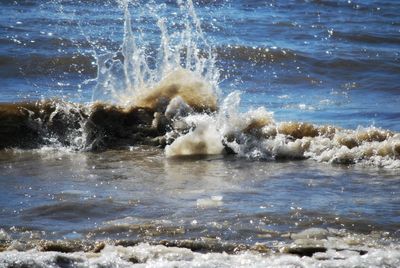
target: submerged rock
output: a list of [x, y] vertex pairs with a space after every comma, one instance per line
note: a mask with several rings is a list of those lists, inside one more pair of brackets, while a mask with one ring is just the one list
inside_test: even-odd
[[319, 252], [326, 252], [327, 250], [325, 243], [325, 241], [312, 239], [298, 239], [288, 246], [286, 246], [280, 249], [281, 253], [286, 253], [293, 254], [301, 256], [307, 256], [311, 257], [314, 253]]
[[[222, 253], [223, 252], [231, 254], [246, 250], [250, 248], [248, 245], [231, 243], [224, 243], [216, 239], [207, 238], [203, 238], [194, 240], [177, 240], [173, 241], [165, 240], [161, 241], [157, 244], [163, 245], [169, 247], [187, 248], [194, 252], [199, 252], [203, 253], [214, 252]], [[255, 246], [251, 249], [261, 252], [266, 250], [266, 247]]]
[[293, 254], [297, 255], [301, 257], [306, 256], [310, 257], [314, 255], [316, 253], [322, 252], [326, 252], [328, 250], [324, 247], [320, 247], [316, 246], [317, 247], [311, 246], [302, 246], [300, 247], [290, 247], [283, 251], [285, 253]]
[[69, 253], [81, 251], [86, 252], [98, 250], [97, 244], [76, 240], [60, 240], [52, 241], [40, 240], [37, 244], [36, 248], [40, 251], [47, 252], [47, 251], [51, 251], [65, 253]]
[[297, 240], [298, 239], [326, 239], [328, 235], [328, 231], [326, 229], [320, 228], [310, 228], [308, 229], [307, 229], [298, 233], [295, 233], [291, 234], [291, 239]]

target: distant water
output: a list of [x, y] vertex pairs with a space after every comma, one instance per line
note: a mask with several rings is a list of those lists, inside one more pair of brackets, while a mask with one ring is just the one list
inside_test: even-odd
[[[398, 8], [399, 4], [395, 1], [206, 1], [200, 1], [196, 6], [196, 11], [202, 20], [202, 29], [217, 51], [222, 80], [221, 87], [225, 94], [235, 89], [242, 90], [245, 94], [243, 106], [267, 106], [279, 119], [308, 121], [333, 124], [352, 128], [373, 125], [399, 131], [399, 86], [400, 58], [398, 46], [400, 41]], [[124, 18], [123, 12], [114, 1], [1, 1], [1, 53], [2, 101], [13, 101], [28, 98], [64, 97], [76, 101], [89, 101], [94, 83], [82, 83], [96, 76], [96, 64], [93, 51], [99, 53], [117, 50], [122, 43]], [[154, 45], [147, 50], [156, 50], [160, 32], [152, 16], [144, 16], [132, 23], [133, 30], [142, 29], [145, 38]], [[178, 8], [174, 1], [155, 1], [154, 6], [164, 3], [166, 8], [160, 8], [159, 16], [165, 16], [172, 25]], [[140, 14], [132, 11], [135, 20]]]
[[[42, 1], [0, 1], [0, 134], [3, 138], [0, 154], [0, 267], [50, 266], [59, 267], [128, 267], [132, 265], [228, 267], [272, 266], [277, 267], [338, 267], [349, 266], [400, 267], [400, 2], [394, 1], [196, 1]], [[22, 142], [14, 147], [12, 132]]]

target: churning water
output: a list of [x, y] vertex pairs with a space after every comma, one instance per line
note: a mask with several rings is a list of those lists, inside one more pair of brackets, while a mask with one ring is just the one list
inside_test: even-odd
[[0, 267], [128, 267], [133, 266], [194, 267], [398, 267], [400, 263], [400, 56], [400, 4], [395, 1], [175, 1], [61, 1], [1, 1], [0, 6], [0, 232]]

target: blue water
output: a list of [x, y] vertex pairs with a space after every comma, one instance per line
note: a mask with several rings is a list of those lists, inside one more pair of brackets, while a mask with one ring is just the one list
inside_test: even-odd
[[[30, 150], [10, 149], [0, 151], [0, 232], [3, 228], [14, 239], [26, 239], [26, 230], [39, 239], [122, 239], [143, 241], [210, 238], [252, 245], [257, 242], [273, 245], [290, 239], [286, 234], [313, 227], [345, 229], [354, 233], [388, 232], [390, 238], [398, 239], [400, 234], [400, 197], [399, 168], [385, 169], [374, 166], [340, 165], [311, 161], [254, 161], [234, 156], [211, 156], [203, 158], [168, 159], [162, 149], [139, 146], [121, 150], [107, 150], [103, 152], [79, 152], [57, 145]], [[241, 90], [241, 107], [243, 111], [261, 106], [273, 112], [276, 121], [298, 121], [330, 125], [353, 129], [359, 126], [376, 126], [396, 132], [400, 131], [400, 4], [398, 0], [375, 1], [277, 1], [201, 0], [194, 3], [205, 37], [215, 53], [220, 72], [219, 87], [222, 93], [220, 100], [235, 90]], [[59, 99], [80, 103], [90, 103], [97, 81], [97, 58], [111, 52], [119, 57], [124, 37], [124, 11], [115, 0], [56, 0], [50, 1], [24, 0], [20, 1], [0, 1], [0, 103], [45, 99]], [[137, 1], [129, 6], [132, 19], [132, 29], [140, 47], [145, 47], [150, 65], [156, 65], [161, 33], [156, 23], [158, 18], [165, 17], [170, 36], [182, 29], [182, 16], [175, 1]], [[398, 154], [394, 153], [393, 162], [398, 161]]]
[[[243, 108], [263, 106], [274, 112], [277, 120], [293, 120], [335, 125], [352, 128], [373, 125], [394, 130], [400, 130], [400, 98], [399, 83], [400, 63], [399, 50], [400, 36], [398, 11], [400, 4], [395, 1], [198, 1], [195, 5], [207, 38], [218, 54], [218, 65], [221, 71], [220, 87], [225, 95], [236, 89], [243, 91]], [[118, 50], [122, 43], [123, 35], [123, 10], [113, 1], [2, 1], [0, 12], [0, 75], [2, 82], [0, 101], [4, 102], [55, 97], [78, 102], [89, 102], [96, 81], [86, 81], [96, 77], [95, 55]], [[133, 31], [141, 32], [140, 44], [148, 46], [148, 51], [157, 51], [159, 42], [159, 30], [156, 24], [156, 17], [166, 17], [171, 32], [180, 27], [178, 20], [178, 5], [173, 1], [145, 1], [131, 6]], [[147, 4], [153, 7], [153, 15], [143, 6]]]

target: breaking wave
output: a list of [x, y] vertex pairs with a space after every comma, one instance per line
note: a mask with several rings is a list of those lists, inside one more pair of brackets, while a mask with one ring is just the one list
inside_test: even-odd
[[224, 152], [231, 152], [247, 158], [271, 160], [282, 159], [313, 159], [320, 162], [324, 162], [344, 164], [354, 164], [358, 163], [375, 166], [391, 168], [400, 168], [400, 134], [374, 127], [360, 128], [353, 130], [343, 129], [332, 126], [319, 126], [303, 122], [275, 122], [272, 115], [263, 107], [243, 113], [239, 113], [240, 92], [233, 92], [225, 99], [220, 111], [213, 115], [190, 115], [178, 121], [187, 126], [191, 126], [189, 132], [181, 135], [171, 144], [166, 147], [167, 156], [206, 154], [220, 154]]
[[[135, 105], [125, 107], [98, 102], [90, 106], [80, 105], [58, 101], [11, 104], [0, 105], [1, 148], [17, 147], [26, 148], [36, 147], [44, 144], [55, 143], [81, 150], [100, 150], [125, 147], [140, 144], [146, 144], [165, 147], [166, 157], [195, 155], [224, 154], [234, 154], [251, 159], [264, 160], [295, 159], [312, 159], [317, 161], [338, 164], [358, 164], [389, 168], [400, 168], [400, 134], [375, 127], [360, 127], [356, 130], [344, 129], [332, 126], [320, 126], [304, 122], [275, 122], [272, 113], [261, 107], [243, 113], [239, 112], [240, 92], [233, 92], [223, 101], [221, 107], [216, 107], [216, 96], [207, 91], [204, 84], [192, 77], [193, 74], [180, 70], [174, 79], [170, 76], [157, 87], [136, 100]], [[180, 83], [180, 79], [184, 81], [196, 80], [192, 84]], [[175, 83], [170, 85], [172, 79]]]
[[[359, 164], [390, 168], [400, 168], [400, 134], [375, 127], [359, 128], [355, 130], [343, 129], [333, 126], [319, 126], [305, 122], [277, 122], [265, 106], [242, 113], [239, 108], [241, 92], [233, 92], [222, 100], [219, 88], [219, 70], [216, 65], [216, 59], [251, 60], [255, 62], [304, 58], [293, 51], [235, 46], [212, 48], [205, 37], [191, 1], [178, 1], [181, 19], [180, 31], [169, 32], [167, 19], [155, 15], [161, 35], [158, 43], [143, 45], [132, 29], [129, 7], [135, 4], [120, 0], [120, 5], [124, 13], [124, 40], [118, 51], [90, 56], [47, 58], [31, 55], [29, 60], [20, 61], [35, 73], [50, 72], [55, 69], [70, 72], [95, 72], [97, 76], [91, 104], [77, 104], [59, 100], [55, 100], [10, 104], [0, 104], [0, 149], [11, 148], [33, 148], [45, 145], [65, 146], [75, 150], [103, 150], [111, 148], [121, 148], [139, 144], [145, 144], [165, 147], [166, 157], [176, 157], [192, 155], [233, 154], [250, 159], [267, 160], [292, 159], [311, 159], [321, 162], [345, 164]], [[12, 57], [0, 57], [0, 64], [6, 66], [17, 60]], [[156, 56], [149, 57], [148, 48], [159, 46]], [[346, 61], [342, 64], [354, 67], [354, 63]]]

